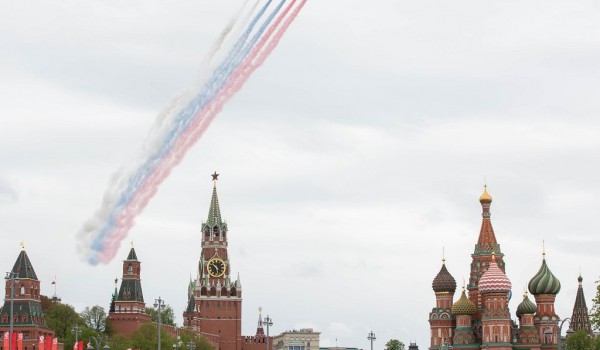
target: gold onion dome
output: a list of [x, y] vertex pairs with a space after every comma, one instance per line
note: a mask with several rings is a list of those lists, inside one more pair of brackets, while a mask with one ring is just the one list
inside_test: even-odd
[[489, 204], [492, 202], [492, 198], [490, 194], [487, 191], [487, 185], [484, 185], [484, 190], [479, 200], [481, 204]]
[[537, 308], [535, 304], [529, 299], [527, 293], [525, 293], [524, 296], [523, 301], [518, 305], [516, 313], [519, 317], [522, 315], [531, 314], [535, 314], [537, 310]]
[[529, 290], [532, 295], [536, 295], [549, 294], [554, 295], [558, 294], [561, 288], [560, 282], [553, 274], [547, 266], [544, 253], [542, 265], [539, 270], [530, 281], [528, 285]]
[[442, 267], [437, 275], [434, 279], [432, 283], [432, 289], [437, 293], [441, 293], [448, 292], [455, 293], [457, 285], [455, 280], [451, 274], [448, 271], [444, 262]]
[[499, 267], [495, 259], [494, 253], [492, 256], [492, 260], [489, 267], [481, 277], [478, 284], [479, 292], [483, 294], [488, 293], [508, 293], [511, 289], [512, 285], [509, 279], [503, 271]]
[[452, 305], [452, 314], [457, 315], [473, 315], [477, 312], [477, 308], [473, 302], [467, 298], [464, 287], [463, 288], [462, 293], [460, 298]]

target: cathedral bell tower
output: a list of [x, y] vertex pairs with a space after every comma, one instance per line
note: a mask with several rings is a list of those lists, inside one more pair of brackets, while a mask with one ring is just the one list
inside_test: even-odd
[[207, 220], [201, 225], [201, 255], [199, 260], [196, 280], [191, 282], [188, 291], [188, 305], [183, 315], [185, 326], [197, 330], [218, 345], [218, 350], [241, 350], [241, 327], [242, 293], [239, 275], [234, 282], [231, 278], [231, 268], [228, 253], [228, 230], [227, 223], [222, 220], [217, 193], [216, 185], [219, 174], [215, 172], [212, 176], [213, 180], [213, 191]]

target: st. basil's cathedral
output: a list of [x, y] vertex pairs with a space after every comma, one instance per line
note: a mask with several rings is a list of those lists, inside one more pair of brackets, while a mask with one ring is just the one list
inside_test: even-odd
[[519, 325], [512, 320], [508, 304], [510, 299], [512, 284], [505, 271], [504, 255], [496, 239], [490, 218], [491, 214], [490, 209], [492, 198], [485, 187], [480, 199], [482, 210], [482, 225], [472, 257], [469, 282], [463, 287], [460, 298], [453, 304], [453, 299], [457, 286], [456, 282], [443, 263], [441, 269], [433, 281], [432, 285], [436, 298], [436, 304], [429, 316], [431, 335], [431, 344], [429, 349], [487, 349], [499, 350], [520, 349], [543, 350], [558, 349], [559, 341], [559, 319], [554, 309], [555, 298], [561, 288], [560, 282], [549, 269], [544, 253], [540, 269], [531, 279], [528, 284], [529, 293], [534, 296], [535, 302], [531, 301], [526, 292], [516, 311]]

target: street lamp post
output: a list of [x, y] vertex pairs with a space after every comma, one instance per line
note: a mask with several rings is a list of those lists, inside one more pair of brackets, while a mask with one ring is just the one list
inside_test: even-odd
[[[110, 346], [108, 344], [108, 337], [104, 335], [101, 335], [97, 337], [95, 336], [91, 336], [87, 346], [87, 350], [110, 350]], [[93, 347], [91, 342], [93, 339], [95, 347]], [[103, 348], [102, 346], [101, 348], [102, 343], [106, 343]]]
[[367, 339], [370, 340], [371, 350], [373, 350], [373, 341], [376, 340], [376, 337], [372, 330], [371, 331], [368, 335]]
[[164, 306], [164, 300], [162, 300], [159, 295], [159, 298], [155, 300], [154, 306], [157, 310], [158, 331], [158, 350], [161, 350], [161, 311]]
[[82, 330], [81, 327], [78, 326], [78, 324], [75, 324], [71, 331], [75, 336], [75, 344], [79, 343], [78, 342], [78, 336], [81, 330]]
[[[558, 349], [561, 350], [562, 350], [562, 328], [565, 322], [567, 321], [571, 321], [571, 319], [570, 318], [566, 318], [564, 319], [563, 319], [559, 327], [558, 336]], [[573, 331], [570, 327], [569, 327], [567, 331], [567, 335], [569, 335], [574, 332]]]
[[267, 350], [271, 350], [269, 348], [269, 327], [273, 325], [272, 319], [267, 315], [262, 323], [266, 325], [267, 329], [266, 347]]
[[14, 323], [14, 288], [15, 278], [17, 277], [17, 273], [12, 271], [11, 272], [7, 272], [6, 275], [5, 279], [10, 281], [10, 312], [9, 317], [10, 315], [9, 326], [9, 350], [13, 350], [12, 345], [12, 338]]

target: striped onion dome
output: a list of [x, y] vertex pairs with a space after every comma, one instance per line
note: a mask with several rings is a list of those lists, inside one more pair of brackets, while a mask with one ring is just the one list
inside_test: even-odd
[[462, 294], [460, 298], [452, 305], [452, 314], [457, 315], [473, 315], [477, 312], [477, 308], [473, 302], [467, 298], [464, 287], [463, 286]]
[[559, 293], [561, 286], [560, 282], [553, 274], [547, 266], [545, 256], [544, 256], [542, 264], [539, 270], [535, 276], [531, 279], [528, 286], [529, 290], [532, 295], [551, 294], [555, 295]]
[[489, 267], [486, 271], [481, 277], [479, 281], [478, 286], [479, 292], [483, 294], [488, 293], [493, 293], [510, 292], [512, 285], [510, 281], [506, 275], [499, 267], [495, 259], [495, 257], [493, 254], [492, 259]]
[[523, 301], [518, 305], [516, 313], [518, 317], [519, 316], [529, 314], [535, 314], [537, 309], [536, 305], [529, 299], [527, 293], [524, 296]]
[[455, 293], [457, 285], [455, 280], [451, 274], [448, 271], [444, 262], [442, 267], [437, 275], [434, 279], [432, 283], [432, 287], [435, 292], [438, 293], [446, 292], [450, 292]]

